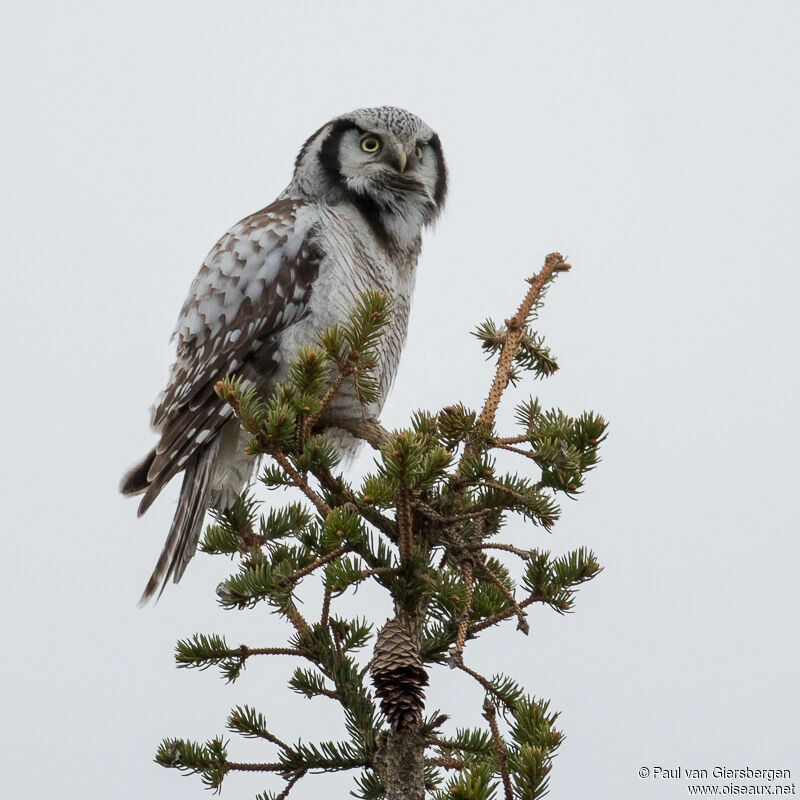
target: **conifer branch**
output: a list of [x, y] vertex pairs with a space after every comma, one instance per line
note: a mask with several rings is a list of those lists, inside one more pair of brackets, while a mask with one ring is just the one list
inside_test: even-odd
[[[484, 731], [481, 730], [477, 731], [464, 731], [459, 739], [450, 739], [438, 737], [431, 737], [429, 743], [444, 752], [453, 751], [482, 755], [485, 755], [491, 752], [491, 744]], [[468, 734], [470, 738], [466, 738]]]
[[508, 708], [513, 708], [516, 702], [514, 698], [510, 696], [479, 673], [471, 669], [464, 664], [462, 660], [451, 662], [451, 665], [469, 675], [483, 687], [487, 693], [495, 697]]
[[228, 729], [239, 733], [247, 738], [260, 738], [277, 745], [286, 753], [294, 754], [291, 747], [269, 731], [266, 727], [266, 723], [262, 715], [247, 706], [240, 706], [232, 710], [228, 718], [227, 725]]
[[518, 620], [517, 629], [528, 635], [530, 628], [524, 613], [522, 609], [511, 591], [485, 563], [477, 561], [476, 566], [489, 580], [493, 584], [504, 594], [513, 612], [517, 616]]
[[347, 378], [351, 376], [357, 366], [360, 356], [359, 351], [351, 351], [348, 355], [344, 362], [339, 368], [339, 374], [336, 380], [330, 386], [321, 399], [319, 408], [316, 413], [308, 417], [305, 421], [303, 427], [304, 436], [307, 436], [323, 416], [331, 402], [339, 392]]
[[505, 796], [505, 800], [514, 800], [509, 771], [507, 750], [504, 742], [500, 734], [496, 716], [496, 710], [494, 705], [486, 696], [483, 706], [483, 715], [489, 724], [492, 735], [493, 747], [499, 765], [503, 783]]
[[[518, 613], [514, 606], [510, 606], [478, 623], [471, 625], [469, 631], [470, 635], [474, 635], [484, 630], [497, 624], [502, 621], [511, 617]], [[533, 592], [524, 600], [518, 603], [517, 607], [521, 610], [536, 602], [545, 602], [545, 598], [538, 592]]]
[[283, 585], [293, 585], [312, 573], [320, 567], [337, 559], [345, 553], [352, 551], [352, 547], [348, 544], [343, 544], [333, 550], [324, 556], [320, 556], [312, 563], [296, 571], [290, 575], [281, 579], [279, 583]]
[[491, 489], [505, 493], [515, 501], [519, 505], [525, 507], [530, 507], [531, 505], [530, 499], [524, 495], [503, 484], [493, 481], [481, 481], [476, 484], [481, 487]]
[[329, 494], [336, 505], [343, 505], [350, 506], [369, 523], [393, 540], [397, 540], [397, 529], [396, 522], [365, 503], [359, 502], [358, 498], [342, 480], [334, 476], [330, 470], [322, 467], [314, 468], [314, 474], [320, 484]]
[[272, 447], [266, 451], [279, 465], [289, 477], [293, 485], [301, 490], [314, 505], [323, 517], [327, 517], [331, 510], [327, 503], [315, 492], [306, 479], [296, 470], [287, 457], [280, 449]]

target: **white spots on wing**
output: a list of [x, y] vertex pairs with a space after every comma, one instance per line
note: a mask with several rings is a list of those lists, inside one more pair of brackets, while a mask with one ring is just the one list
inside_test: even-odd
[[228, 251], [223, 251], [217, 259], [216, 264], [217, 268], [222, 275], [229, 277], [241, 271], [240, 263], [234, 252]]
[[233, 410], [231, 406], [225, 404], [219, 411], [219, 415], [226, 418], [231, 415]]
[[184, 465], [187, 461], [191, 454], [185, 454], [178, 460], [177, 465], [179, 467], [183, 467]]
[[205, 326], [204, 320], [197, 307], [192, 306], [180, 321], [179, 329], [184, 330], [190, 335], [197, 335]]
[[234, 344], [238, 341], [241, 336], [241, 329], [234, 329], [227, 332], [223, 338], [221, 346], [222, 350], [226, 351]]
[[250, 281], [245, 290], [245, 295], [255, 304], [259, 302], [264, 292], [266, 285], [262, 278], [257, 278], [257, 279]]
[[199, 394], [189, 405], [189, 410], [193, 412], [202, 406], [206, 402], [206, 398], [203, 394]]
[[198, 434], [195, 441], [199, 444], [203, 443], [210, 435], [212, 431], [205, 429]]
[[263, 262], [263, 257], [261, 254], [261, 247], [252, 239], [245, 237], [236, 240], [235, 252], [240, 261], [244, 263], [244, 267], [240, 270], [246, 273], [252, 271], [258, 264]]

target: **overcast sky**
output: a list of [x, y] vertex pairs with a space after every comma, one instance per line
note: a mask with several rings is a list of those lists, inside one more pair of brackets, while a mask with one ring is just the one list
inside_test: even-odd
[[[383, 423], [399, 427], [416, 407], [482, 403], [491, 373], [468, 330], [485, 317], [508, 317], [546, 253], [558, 249], [575, 265], [550, 293], [540, 326], [561, 362], [557, 377], [525, 388], [570, 411], [597, 410], [612, 422], [603, 460], [550, 536], [516, 524], [510, 540], [559, 552], [582, 545], [593, 547], [606, 571], [581, 591], [574, 615], [533, 609], [528, 639], [505, 626], [468, 645], [465, 658], [483, 672], [507, 671], [559, 710], [566, 740], [552, 770], [551, 797], [680, 798], [687, 782], [642, 780], [641, 766], [789, 768], [800, 779], [798, 660], [798, 292], [799, 6], [790, 2], [338, 2], [138, 2], [6, 3], [0, 39], [2, 78], [2, 234], [4, 386], [2, 586], [3, 652], [0, 668], [2, 792], [7, 798], [198, 798], [202, 784], [152, 763], [162, 736], [205, 738], [222, 732], [227, 711], [237, 702], [259, 706], [284, 739], [336, 737], [343, 728], [333, 705], [300, 699], [284, 686], [291, 666], [277, 659], [251, 665], [233, 688], [210, 672], [176, 671], [172, 651], [176, 639], [194, 632], [224, 632], [233, 643], [279, 644], [287, 626], [266, 612], [224, 613], [215, 605], [213, 587], [226, 574], [227, 562], [200, 555], [154, 609], [135, 605], [162, 545], [180, 489], [174, 482], [142, 520], [116, 490], [120, 477], [152, 444], [147, 410], [167, 377], [170, 332], [190, 282], [210, 246], [233, 222], [270, 202], [287, 184], [299, 145], [326, 120], [356, 107], [391, 104], [409, 108], [439, 132], [451, 172], [449, 207], [424, 245], [407, 345]], [[464, 677], [435, 668], [428, 700], [464, 724], [480, 722], [480, 693]], [[303, 780], [291, 797], [348, 796], [349, 776]], [[266, 777], [232, 775], [222, 797], [242, 799], [279, 784]], [[266, 759], [273, 751], [235, 739], [232, 753]], [[362, 594], [380, 624], [389, 612], [377, 595]]]

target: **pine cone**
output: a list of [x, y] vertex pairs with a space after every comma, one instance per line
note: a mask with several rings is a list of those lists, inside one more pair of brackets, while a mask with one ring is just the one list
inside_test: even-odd
[[393, 729], [399, 731], [413, 730], [421, 721], [424, 704], [424, 691], [422, 687], [428, 685], [428, 677], [421, 660], [416, 642], [398, 620], [394, 619], [386, 623], [378, 636], [370, 671], [377, 696], [381, 698], [381, 709]]

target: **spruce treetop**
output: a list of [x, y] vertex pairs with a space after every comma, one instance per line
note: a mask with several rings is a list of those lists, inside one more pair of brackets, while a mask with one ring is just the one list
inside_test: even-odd
[[[219, 735], [203, 743], [165, 738], [155, 756], [160, 765], [199, 775], [206, 786], [219, 792], [228, 774], [239, 771], [273, 773], [278, 790], [260, 793], [257, 800], [284, 800], [308, 773], [354, 770], [354, 796], [366, 800], [492, 800], [534, 800], [545, 795], [553, 758], [564, 736], [556, 726], [558, 714], [503, 673], [485, 677], [468, 664], [468, 642], [510, 619], [523, 634], [529, 634], [528, 610], [537, 603], [563, 614], [572, 610], [578, 586], [595, 577], [601, 569], [593, 553], [583, 547], [558, 557], [541, 548], [522, 549], [502, 541], [501, 534], [513, 515], [549, 532], [559, 517], [558, 496], [576, 497], [598, 459], [598, 448], [606, 434], [606, 421], [592, 411], [575, 415], [544, 409], [534, 397], [516, 404], [516, 432], [498, 432], [495, 415], [509, 385], [519, 384], [525, 372], [544, 379], [559, 368], [541, 336], [530, 327], [554, 278], [571, 267], [555, 252], [533, 278], [519, 309], [501, 326], [487, 319], [473, 332], [497, 368], [481, 410], [459, 403], [436, 412], [416, 411], [405, 429], [386, 432], [375, 420], [334, 418], [330, 401], [347, 385], [366, 403], [375, 398], [379, 339], [392, 309], [386, 296], [373, 292], [362, 295], [346, 325], [324, 331], [315, 346], [299, 350], [288, 379], [266, 398], [232, 375], [216, 386], [250, 436], [248, 452], [266, 458], [260, 481], [270, 489], [299, 488], [305, 500], [263, 510], [250, 493], [217, 514], [202, 540], [201, 551], [234, 558], [236, 571], [216, 588], [217, 600], [224, 609], [269, 608], [289, 623], [289, 640], [273, 646], [232, 646], [223, 636], [197, 634], [176, 644], [178, 667], [205, 669], [216, 666], [227, 681], [235, 681], [256, 656], [287, 657], [299, 662], [288, 687], [307, 698], [327, 697], [342, 706], [344, 727], [341, 740], [284, 742], [265, 713], [244, 705], [231, 710], [227, 731], [264, 741], [266, 757], [262, 763], [239, 763], [229, 756], [229, 741]], [[425, 687], [442, 674], [435, 667], [453, 668], [483, 688], [482, 728], [453, 728], [445, 711], [425, 709]], [[326, 433], [333, 425], [369, 443], [375, 450], [375, 468], [356, 485], [338, 471], [339, 454]], [[337, 615], [337, 599], [368, 580], [390, 595], [395, 615], [387, 621]], [[322, 602], [312, 616], [299, 610], [298, 589], [308, 579], [322, 582]], [[520, 474], [501, 471], [494, 456], [500, 451], [520, 459]]]

